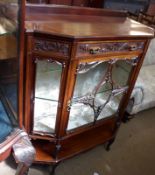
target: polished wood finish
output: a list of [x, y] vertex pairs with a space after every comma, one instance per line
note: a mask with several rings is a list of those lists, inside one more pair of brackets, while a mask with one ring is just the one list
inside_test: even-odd
[[68, 5], [72, 5], [73, 1], [74, 0], [49, 0], [48, 3], [51, 4], [55, 4]]
[[128, 12], [128, 16], [133, 19], [139, 22], [149, 26], [153, 28], [155, 28], [155, 15], [151, 15], [143, 12], [141, 12], [138, 14], [136, 14]]
[[64, 139], [59, 142], [59, 145], [61, 145], [61, 149], [57, 155], [54, 154], [55, 146], [56, 146], [54, 142], [50, 142], [46, 140], [34, 140], [33, 143], [37, 153], [36, 156], [35, 162], [38, 163], [55, 163], [56, 161], [59, 162], [68, 158], [76, 155], [82, 152], [90, 149], [94, 147], [99, 144], [102, 144], [106, 142], [114, 137], [113, 132], [115, 132], [115, 119], [111, 119], [106, 121], [101, 124], [97, 124], [95, 127], [91, 127], [87, 129], [84, 129], [84, 131], [75, 134], [71, 134], [63, 138]]
[[[71, 8], [56, 6], [48, 6], [44, 5], [43, 7], [37, 7], [33, 6], [27, 6], [26, 27], [28, 31], [35, 31], [35, 33], [41, 33], [46, 32], [48, 34], [55, 35], [59, 37], [67, 37], [68, 39], [72, 39], [85, 40], [84, 36], [87, 37], [87, 40], [93, 40], [109, 38], [113, 39], [122, 37], [127, 38], [146, 37], [152, 37], [152, 32], [150, 35], [150, 29], [142, 26], [138, 23], [137, 23], [126, 17], [127, 14], [123, 12], [112, 11], [106, 10], [95, 10], [87, 8], [83, 12], [81, 8], [73, 7]], [[76, 27], [81, 25], [81, 22], [84, 30]], [[78, 14], [78, 10], [81, 15], [84, 15], [82, 19], [80, 15], [74, 15]], [[39, 19], [40, 12], [42, 16], [42, 19]], [[56, 13], [61, 13], [60, 16]], [[104, 31], [102, 29], [104, 24]], [[58, 15], [54, 15], [54, 12]], [[43, 20], [43, 23], [40, 22]], [[65, 24], [68, 22], [68, 25]], [[123, 27], [123, 25], [127, 27]]]
[[19, 83], [18, 81], [19, 94], [18, 98], [19, 104], [18, 108], [19, 122], [18, 120], [19, 124], [19, 127], [22, 128], [23, 128], [23, 119], [24, 115], [23, 117], [24, 108], [23, 110], [24, 104], [24, 90], [23, 92], [24, 84], [24, 54], [25, 48], [24, 50], [24, 45], [25, 41], [24, 43], [25, 35], [24, 37], [25, 27], [25, 1], [23, 0], [20, 1], [21, 5], [21, 15], [19, 21], [20, 19], [20, 35], [19, 33], [20, 40], [19, 49], [18, 47], [19, 53], [19, 68], [20, 66], [19, 73]]
[[139, 13], [138, 18], [137, 20], [142, 23], [144, 24], [152, 27], [155, 28], [155, 14], [154, 16], [152, 15], [151, 15], [144, 13]]
[[[78, 15], [98, 16], [114, 16], [112, 17], [117, 16], [116, 20], [117, 19], [119, 19], [119, 17], [126, 17], [127, 15], [128, 14], [123, 11], [114, 11], [98, 9], [88, 8], [84, 8], [84, 11], [82, 7], [73, 7], [57, 5], [40, 5], [36, 6], [35, 4], [27, 4], [26, 7], [26, 21], [33, 20], [37, 22], [38, 19], [39, 21], [39, 16], [37, 17], [36, 15], [40, 13], [43, 15], [47, 14], [46, 15], [48, 21], [48, 17], [49, 17], [53, 14], [55, 14], [55, 16], [64, 14], [69, 15], [72, 19], [72, 15]], [[45, 20], [44, 16], [42, 16], [42, 20]], [[30, 16], [30, 20], [29, 18]], [[90, 18], [89, 20], [91, 20]]]
[[104, 0], [27, 0], [28, 3], [32, 3], [43, 4], [56, 4], [63, 5], [76, 6], [87, 7], [102, 8], [103, 6]]
[[[25, 55], [26, 65], [25, 104], [25, 121], [24, 125], [26, 130], [32, 138], [32, 142], [35, 147], [37, 152], [36, 155], [35, 162], [40, 163], [45, 163], [54, 164], [66, 159], [79, 153], [87, 150], [99, 144], [108, 142], [109, 146], [114, 140], [122, 118], [141, 66], [150, 40], [154, 35], [154, 31], [150, 28], [145, 26], [126, 17], [126, 13], [106, 10], [58, 6], [48, 6], [44, 5], [40, 6], [32, 5], [27, 5], [26, 14], [26, 20], [25, 24], [26, 28], [26, 41], [25, 45], [26, 49]], [[130, 77], [128, 81], [129, 85], [129, 89], [122, 100], [117, 114], [107, 118], [83, 126], [67, 132], [67, 127], [69, 116], [69, 112], [66, 110], [68, 106], [68, 101], [72, 98], [76, 79], [77, 66], [82, 63], [97, 61], [109, 61], [117, 58], [120, 60], [125, 58], [130, 60], [134, 57], [139, 57], [136, 65], [132, 70]], [[44, 60], [50, 59], [58, 61], [64, 65], [62, 73], [59, 100], [59, 105], [57, 114], [55, 134], [37, 133], [33, 131], [34, 102], [35, 80], [35, 73], [36, 67], [35, 62], [37, 59]], [[103, 46], [107, 48], [107, 52], [104, 52]], [[125, 43], [125, 47], [123, 49], [123, 43]], [[56, 47], [49, 47], [54, 45]]]
[[28, 0], [25, 2], [31, 3], [44, 4], [44, 3], [47, 4], [49, 3], [49, 0]]
[[146, 13], [149, 15], [151, 15], [155, 16], [155, 2], [150, 2]]

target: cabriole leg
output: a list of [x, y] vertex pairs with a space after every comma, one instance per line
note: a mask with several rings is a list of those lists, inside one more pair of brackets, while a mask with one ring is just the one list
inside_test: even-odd
[[105, 146], [106, 151], [110, 151], [110, 148], [113, 143], [115, 139], [116, 138], [114, 138], [110, 140], [106, 143], [105, 143], [104, 147]]
[[57, 162], [59, 163], [53, 164], [52, 169], [50, 173], [50, 175], [55, 175], [55, 171], [57, 167], [60, 163], [61, 162]]

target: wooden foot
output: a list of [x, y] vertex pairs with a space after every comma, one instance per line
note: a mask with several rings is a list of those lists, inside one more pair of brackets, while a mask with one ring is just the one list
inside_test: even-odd
[[104, 146], [105, 146], [106, 151], [110, 151], [110, 148], [113, 143], [115, 139], [113, 139], [109, 140], [107, 143], [106, 142]]
[[134, 115], [131, 115], [127, 112], [125, 112], [123, 117], [122, 120], [123, 123], [127, 123], [128, 121], [134, 117]]
[[57, 163], [52, 166], [52, 171], [51, 169], [50, 175], [55, 175], [55, 171], [57, 167], [60, 163], [61, 162]]

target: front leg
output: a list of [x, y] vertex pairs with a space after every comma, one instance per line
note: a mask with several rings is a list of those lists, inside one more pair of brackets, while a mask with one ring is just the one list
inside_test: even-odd
[[104, 144], [104, 146], [106, 150], [106, 151], [110, 151], [110, 148], [113, 143], [115, 139], [115, 138], [112, 139], [108, 141], [108, 142]]
[[55, 175], [55, 171], [57, 167], [60, 163], [59, 161], [58, 163], [55, 163], [52, 167], [52, 171], [51, 169], [50, 175]]

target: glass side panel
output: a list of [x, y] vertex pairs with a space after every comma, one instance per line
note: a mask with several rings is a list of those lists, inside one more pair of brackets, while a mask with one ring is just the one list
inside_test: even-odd
[[82, 63], [78, 66], [77, 73], [77, 77], [75, 85], [73, 97], [69, 103], [70, 109], [69, 119], [68, 126], [67, 130], [71, 130], [86, 124], [92, 123], [104, 118], [109, 117], [117, 113], [119, 105], [124, 93], [127, 91], [128, 87], [127, 85], [129, 76], [132, 69], [132, 64], [130, 64], [130, 61], [122, 60], [117, 61], [112, 60], [107, 62], [101, 61], [103, 62]]
[[36, 65], [36, 72], [35, 91], [34, 111], [34, 125], [33, 130], [38, 132], [40, 131], [41, 132], [54, 133], [55, 129], [55, 125], [57, 112], [58, 103], [60, 87], [60, 82], [62, 70], [62, 66], [60, 63], [56, 62], [48, 62], [46, 59], [45, 61], [41, 60], [37, 60]]
[[11, 128], [16, 127], [18, 124], [18, 86], [19, 56], [19, 31], [19, 17], [21, 17], [20, 12], [20, 6], [22, 2], [23, 1], [15, 0], [0, 0], [0, 124], [0, 128], [5, 128], [1, 134], [1, 135], [5, 135], [5, 133], [9, 134], [12, 130]]

